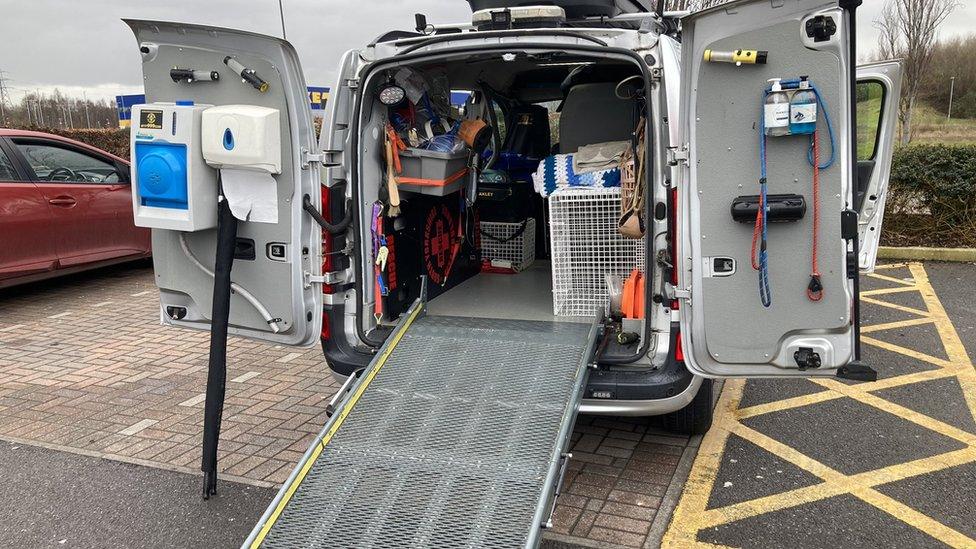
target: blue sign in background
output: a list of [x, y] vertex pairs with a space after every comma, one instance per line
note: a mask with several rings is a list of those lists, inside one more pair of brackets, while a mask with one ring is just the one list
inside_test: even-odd
[[329, 88], [325, 87], [307, 86], [310, 106], [312, 110], [323, 110], [329, 96]]

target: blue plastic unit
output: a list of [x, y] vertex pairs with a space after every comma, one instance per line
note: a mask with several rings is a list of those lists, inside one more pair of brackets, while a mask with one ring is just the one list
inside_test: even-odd
[[145, 206], [188, 210], [187, 153], [186, 145], [154, 141], [156, 142], [137, 142], [135, 146], [135, 163], [137, 170], [137, 184], [141, 204]]

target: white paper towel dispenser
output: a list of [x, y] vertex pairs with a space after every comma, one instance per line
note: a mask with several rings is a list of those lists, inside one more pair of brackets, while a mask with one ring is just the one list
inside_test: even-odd
[[229, 167], [262, 171], [273, 174], [281, 173], [281, 143], [279, 113], [278, 109], [249, 105], [224, 105], [209, 108], [203, 112], [202, 125], [202, 148], [203, 156], [207, 163], [216, 168]]
[[278, 223], [277, 182], [272, 175], [281, 173], [281, 143], [279, 111], [275, 109], [251, 105], [224, 105], [210, 108], [203, 112], [201, 141], [203, 157], [207, 164], [220, 170], [221, 188], [234, 216], [243, 221], [266, 223]]

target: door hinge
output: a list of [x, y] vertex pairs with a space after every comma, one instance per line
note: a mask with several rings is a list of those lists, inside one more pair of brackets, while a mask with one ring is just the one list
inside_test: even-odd
[[332, 150], [327, 150], [314, 153], [303, 147], [301, 150], [301, 165], [303, 169], [308, 169], [312, 163], [318, 163], [325, 167], [333, 167], [341, 165], [342, 151]]
[[310, 287], [314, 284], [330, 284], [328, 285], [344, 283], [346, 280], [343, 271], [328, 272], [321, 275], [313, 275], [308, 271], [303, 272], [304, 282], [304, 286], [306, 289]]
[[666, 288], [666, 293], [669, 300], [675, 300], [673, 299], [681, 300], [690, 301], [692, 296], [691, 289], [684, 289], [675, 287], [669, 284]]
[[679, 147], [669, 147], [667, 150], [668, 165], [675, 166], [681, 163], [688, 164], [689, 158], [689, 149], [687, 144], [683, 144]]
[[334, 271], [319, 275], [314, 275], [308, 271], [302, 273], [303, 281], [306, 289], [311, 288], [313, 284], [341, 284], [346, 281], [345, 272], [341, 271]]

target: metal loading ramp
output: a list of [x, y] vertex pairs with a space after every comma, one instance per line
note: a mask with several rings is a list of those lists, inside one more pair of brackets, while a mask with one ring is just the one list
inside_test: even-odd
[[372, 362], [279, 493], [244, 545], [249, 547], [502, 548], [537, 546], [541, 525], [549, 519], [555, 489], [564, 467], [563, 454], [576, 414], [597, 329], [587, 324], [422, 316], [415, 305]]

